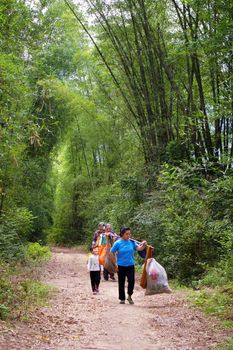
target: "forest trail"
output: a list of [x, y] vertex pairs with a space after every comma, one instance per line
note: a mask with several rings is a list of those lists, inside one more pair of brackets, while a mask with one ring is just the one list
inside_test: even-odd
[[0, 322], [0, 350], [22, 350], [26, 349], [47, 350], [75, 350], [88, 349], [103, 350], [108, 349], [115, 350], [187, 350], [191, 349], [200, 350], [214, 349], [227, 335], [226, 331], [221, 330], [213, 319], [206, 318], [197, 310], [186, 304], [181, 292], [151, 296], [144, 296], [144, 291], [139, 285], [137, 280], [133, 297], [135, 305], [120, 305], [118, 301], [118, 283], [111, 281], [105, 282], [101, 281], [99, 295], [92, 295], [90, 285], [89, 275], [86, 268], [87, 254], [78, 249], [56, 248], [53, 252], [53, 256], [44, 272], [44, 280], [48, 283], [57, 287], [57, 291], [51, 300], [49, 306], [38, 309], [35, 313], [30, 322], [18, 322], [8, 325]]

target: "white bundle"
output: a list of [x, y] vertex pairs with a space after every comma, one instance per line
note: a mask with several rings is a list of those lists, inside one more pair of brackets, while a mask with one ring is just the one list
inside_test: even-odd
[[147, 276], [147, 289], [146, 287], [145, 295], [150, 295], [162, 293], [170, 293], [172, 292], [170, 288], [169, 289], [167, 274], [165, 270], [154, 258], [151, 258], [147, 260], [146, 270]]

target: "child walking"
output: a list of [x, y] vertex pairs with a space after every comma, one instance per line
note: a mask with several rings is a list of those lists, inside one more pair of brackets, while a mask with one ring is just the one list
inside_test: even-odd
[[99, 292], [100, 276], [100, 266], [99, 261], [98, 248], [93, 248], [93, 247], [89, 250], [91, 251], [91, 255], [89, 257], [87, 266], [88, 270], [90, 273], [91, 285], [94, 296], [95, 295]]

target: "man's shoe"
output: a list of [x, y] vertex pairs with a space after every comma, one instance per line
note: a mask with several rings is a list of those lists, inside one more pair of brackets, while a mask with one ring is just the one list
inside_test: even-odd
[[119, 304], [120, 303], [121, 304], [125, 304], [125, 300], [120, 300]]
[[128, 299], [129, 304], [134, 304], [134, 302], [131, 297], [132, 296], [128, 296], [127, 301]]
[[110, 278], [112, 281], [116, 281], [115, 277], [114, 276], [110, 276]]

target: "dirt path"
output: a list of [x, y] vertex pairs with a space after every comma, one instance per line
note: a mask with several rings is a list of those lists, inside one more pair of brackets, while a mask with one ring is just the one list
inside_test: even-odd
[[103, 350], [108, 349], [115, 350], [182, 350], [197, 349], [204, 350], [213, 349], [223, 338], [227, 336], [227, 332], [219, 329], [214, 321], [206, 318], [198, 311], [187, 305], [179, 292], [171, 294], [152, 296], [144, 296], [144, 291], [137, 283], [133, 297], [135, 305], [119, 305], [117, 297], [117, 282], [110, 281], [106, 282], [101, 281], [100, 288], [100, 294], [96, 296], [91, 293], [89, 277], [86, 268], [87, 255], [77, 250], [63, 249], [56, 249], [53, 253], [53, 257], [46, 269], [44, 279], [49, 283], [58, 287], [58, 291], [52, 299], [50, 306], [37, 310], [30, 323], [17, 322], [7, 328], [5, 323], [0, 323], [0, 350], [32, 349], [41, 350], [73, 350], [88, 349]]

